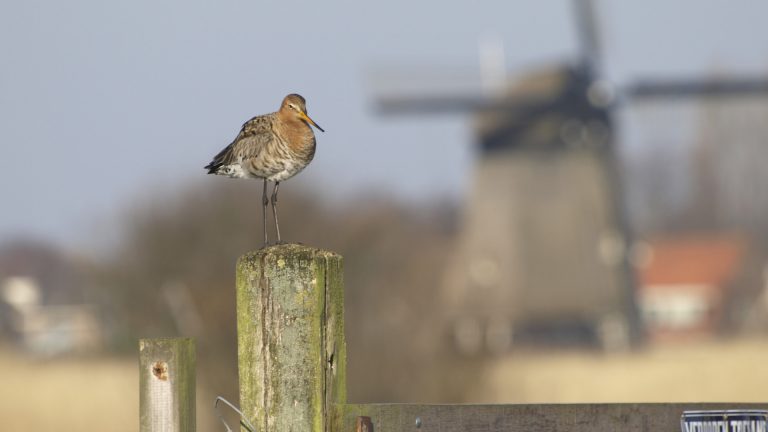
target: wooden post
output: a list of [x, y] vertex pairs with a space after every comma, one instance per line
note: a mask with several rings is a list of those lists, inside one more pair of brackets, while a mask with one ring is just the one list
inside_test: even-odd
[[342, 263], [341, 256], [331, 252], [292, 244], [269, 247], [240, 257], [237, 270], [237, 311], [240, 402], [243, 413], [261, 432], [284, 431], [324, 432], [340, 430], [346, 396], [345, 382], [346, 350], [344, 337]]
[[139, 340], [140, 386], [140, 432], [194, 432], [196, 427], [195, 416], [195, 385], [195, 344], [192, 338], [161, 338], [157, 339], [143, 339]]

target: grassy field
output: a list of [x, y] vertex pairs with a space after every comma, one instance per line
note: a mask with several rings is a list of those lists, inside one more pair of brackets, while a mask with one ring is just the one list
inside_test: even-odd
[[138, 429], [138, 374], [136, 366], [137, 360], [90, 359], [45, 361], [29, 359], [7, 351], [1, 351], [0, 357], [0, 421], [3, 430], [16, 431], [68, 430], [73, 431], [101, 430], [120, 431], [134, 431]]
[[[740, 340], [727, 342], [716, 341], [681, 347], [654, 347], [635, 353], [607, 355], [580, 351], [516, 351], [508, 356], [493, 361], [472, 388], [467, 390], [467, 400], [474, 402], [513, 403], [552, 402], [635, 402], [704, 401], [765, 402], [768, 398], [768, 375], [765, 371], [765, 360], [768, 356], [768, 340]], [[65, 431], [96, 430], [133, 431], [138, 430], [138, 388], [137, 361], [133, 359], [70, 359], [50, 361], [35, 361], [7, 351], [0, 351], [0, 422], [2, 430], [15, 431], [60, 430]], [[198, 394], [199, 430], [223, 430], [212, 422], [210, 403], [214, 397]]]
[[[102, 430], [114, 432], [137, 431], [139, 426], [138, 397], [138, 359], [99, 358], [46, 360], [31, 359], [8, 350], [1, 350], [0, 355], [0, 431], [89, 431]], [[207, 397], [198, 390], [198, 424], [213, 425], [211, 408], [214, 396]], [[220, 430], [201, 427], [197, 430]]]
[[516, 403], [635, 402], [768, 402], [768, 374], [765, 369], [768, 356], [768, 339], [701, 342], [689, 345], [649, 347], [639, 352], [608, 355], [591, 352], [519, 352], [493, 362], [486, 370], [477, 386], [468, 397], [478, 402]]

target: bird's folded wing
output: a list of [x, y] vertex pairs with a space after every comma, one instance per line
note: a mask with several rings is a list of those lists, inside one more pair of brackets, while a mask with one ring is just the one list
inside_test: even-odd
[[264, 116], [260, 116], [252, 119], [245, 123], [235, 140], [215, 157], [213, 163], [217, 165], [227, 165], [254, 158], [258, 158], [262, 151], [274, 137], [269, 119]]

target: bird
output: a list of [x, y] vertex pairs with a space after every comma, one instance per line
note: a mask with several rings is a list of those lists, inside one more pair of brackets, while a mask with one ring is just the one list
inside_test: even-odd
[[245, 122], [235, 139], [215, 156], [211, 162], [204, 167], [211, 174], [226, 176], [232, 178], [263, 179], [262, 200], [262, 209], [264, 236], [264, 246], [269, 245], [267, 227], [267, 208], [270, 201], [267, 195], [268, 182], [274, 182], [271, 198], [273, 216], [278, 244], [282, 242], [280, 234], [277, 212], [278, 189], [281, 182], [291, 178], [303, 170], [313, 160], [316, 149], [316, 140], [312, 126], [323, 132], [321, 127], [309, 117], [306, 107], [306, 100], [300, 94], [292, 93], [284, 97], [278, 111], [267, 114], [256, 116]]

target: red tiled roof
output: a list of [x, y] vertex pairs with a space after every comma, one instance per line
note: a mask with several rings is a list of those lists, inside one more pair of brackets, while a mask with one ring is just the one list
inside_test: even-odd
[[729, 234], [701, 234], [659, 238], [648, 242], [652, 252], [650, 263], [643, 268], [639, 269], [639, 276], [643, 286], [658, 284], [704, 284], [716, 286], [721, 286], [734, 276], [743, 260], [747, 244], [742, 236]]

